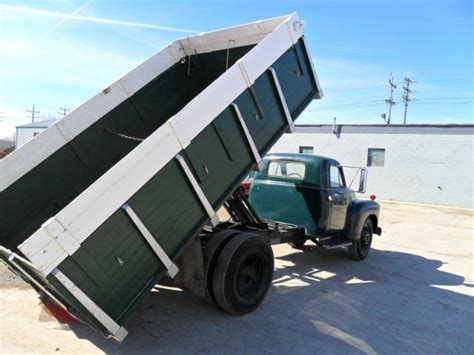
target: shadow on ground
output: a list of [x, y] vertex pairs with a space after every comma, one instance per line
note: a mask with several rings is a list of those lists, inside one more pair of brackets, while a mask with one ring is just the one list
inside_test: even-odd
[[443, 289], [464, 284], [465, 278], [439, 270], [443, 262], [406, 253], [373, 249], [368, 259], [360, 263], [349, 260], [344, 252], [330, 253], [315, 247], [305, 246], [302, 251], [296, 250], [277, 258], [274, 282], [263, 305], [254, 313], [241, 317], [228, 316], [207, 300], [176, 290], [156, 288], [124, 325], [131, 332], [122, 344], [103, 339], [84, 325], [71, 326], [78, 337], [89, 340], [106, 352], [147, 353], [160, 351], [182, 353], [211, 352], [222, 353], [237, 352], [241, 353], [334, 352], [426, 352], [469, 352], [473, 350], [474, 318], [474, 297]]

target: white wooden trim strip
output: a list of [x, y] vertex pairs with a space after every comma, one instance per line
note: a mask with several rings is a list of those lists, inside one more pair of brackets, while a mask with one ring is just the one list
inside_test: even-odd
[[233, 103], [232, 104], [232, 105], [236, 113], [247, 140], [250, 147], [255, 160], [260, 171], [263, 167], [262, 163], [262, 159], [259, 152], [245, 122], [245, 121], [242, 116], [239, 108], [237, 104]]
[[200, 186], [183, 157], [178, 153], [175, 158], [177, 159], [181, 166], [184, 172], [192, 186], [196, 194], [207, 213], [213, 226], [216, 226], [219, 222], [219, 218]]
[[127, 330], [119, 325], [107, 314], [91, 299], [78, 287], [63, 273], [59, 269], [55, 269], [52, 274], [91, 314], [109, 331], [113, 338], [120, 342], [122, 342], [127, 335], [128, 334]]
[[298, 38], [295, 39], [294, 35], [293, 37], [293, 32], [290, 24], [287, 20], [286, 22], [286, 26], [288, 30], [288, 33], [290, 37], [293, 44], [293, 45], [297, 43]]
[[247, 87], [251, 87], [253, 85], [253, 81], [250, 79], [246, 70], [244, 62], [242, 60], [238, 60], [240, 61], [237, 61], [237, 66], [238, 66], [242, 76], [246, 83]]
[[286, 100], [283, 93], [279, 82], [278, 77], [274, 68], [270, 67], [269, 69], [272, 75], [272, 77], [274, 81], [275, 86], [276, 86], [279, 97], [284, 110], [285, 115], [288, 122], [289, 126], [290, 133], [293, 133], [295, 129], [293, 121], [287, 105]]
[[148, 229], [134, 211], [128, 204], [123, 204], [122, 208], [127, 214], [138, 229], [159, 259], [163, 264], [166, 267], [168, 276], [172, 278], [177, 274], [179, 270], [177, 266], [173, 262], [166, 253], [156, 240]]
[[229, 48], [239, 47], [258, 43], [289, 17], [293, 15], [282, 16], [240, 25], [199, 34], [178, 39], [177, 41], [181, 41], [182, 49], [186, 56], [226, 49]]

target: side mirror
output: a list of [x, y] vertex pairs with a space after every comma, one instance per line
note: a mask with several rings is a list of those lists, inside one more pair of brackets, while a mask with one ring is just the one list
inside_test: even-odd
[[361, 168], [360, 172], [359, 187], [358, 192], [360, 193], [364, 193], [366, 192], [367, 176], [367, 169], [365, 168]]

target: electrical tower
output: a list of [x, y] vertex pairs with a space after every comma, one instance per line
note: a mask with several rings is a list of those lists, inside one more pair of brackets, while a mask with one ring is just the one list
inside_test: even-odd
[[37, 112], [39, 115], [40, 111], [36, 111], [35, 109], [35, 105], [33, 103], [32, 110], [26, 110], [27, 112], [31, 114], [31, 116], [27, 116], [27, 117], [32, 119], [32, 123], [36, 122], [35, 121], [35, 119]]
[[392, 105], [394, 105], [396, 104], [394, 100], [393, 99], [393, 93], [397, 86], [394, 82], [394, 78], [391, 72], [390, 74], [389, 84], [390, 86], [390, 94], [389, 98], [385, 100], [385, 101], [389, 108], [388, 109], [388, 117], [386, 121], [387, 125], [391, 123], [391, 115]]
[[411, 100], [409, 97], [410, 93], [412, 92], [409, 87], [410, 87], [410, 85], [413, 81], [409, 78], [405, 76], [404, 81], [403, 87], [404, 93], [403, 91], [402, 97], [404, 104], [405, 107], [404, 112], [404, 117], [403, 122], [404, 126], [406, 124], [407, 114], [407, 110], [408, 104]]
[[60, 107], [58, 114], [62, 115], [63, 117], [67, 115], [67, 111], [71, 111], [69, 110], [71, 109], [67, 108]]

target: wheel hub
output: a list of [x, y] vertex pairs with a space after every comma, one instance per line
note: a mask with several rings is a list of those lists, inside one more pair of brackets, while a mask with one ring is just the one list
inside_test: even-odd
[[370, 243], [371, 235], [369, 230], [367, 227], [363, 227], [365, 228], [362, 230], [361, 246], [362, 248], [366, 248], [368, 247]]
[[239, 269], [237, 280], [237, 291], [240, 295], [244, 296], [248, 296], [258, 291], [260, 282], [262, 276], [263, 266], [261, 258], [257, 255], [251, 255], [244, 259]]

